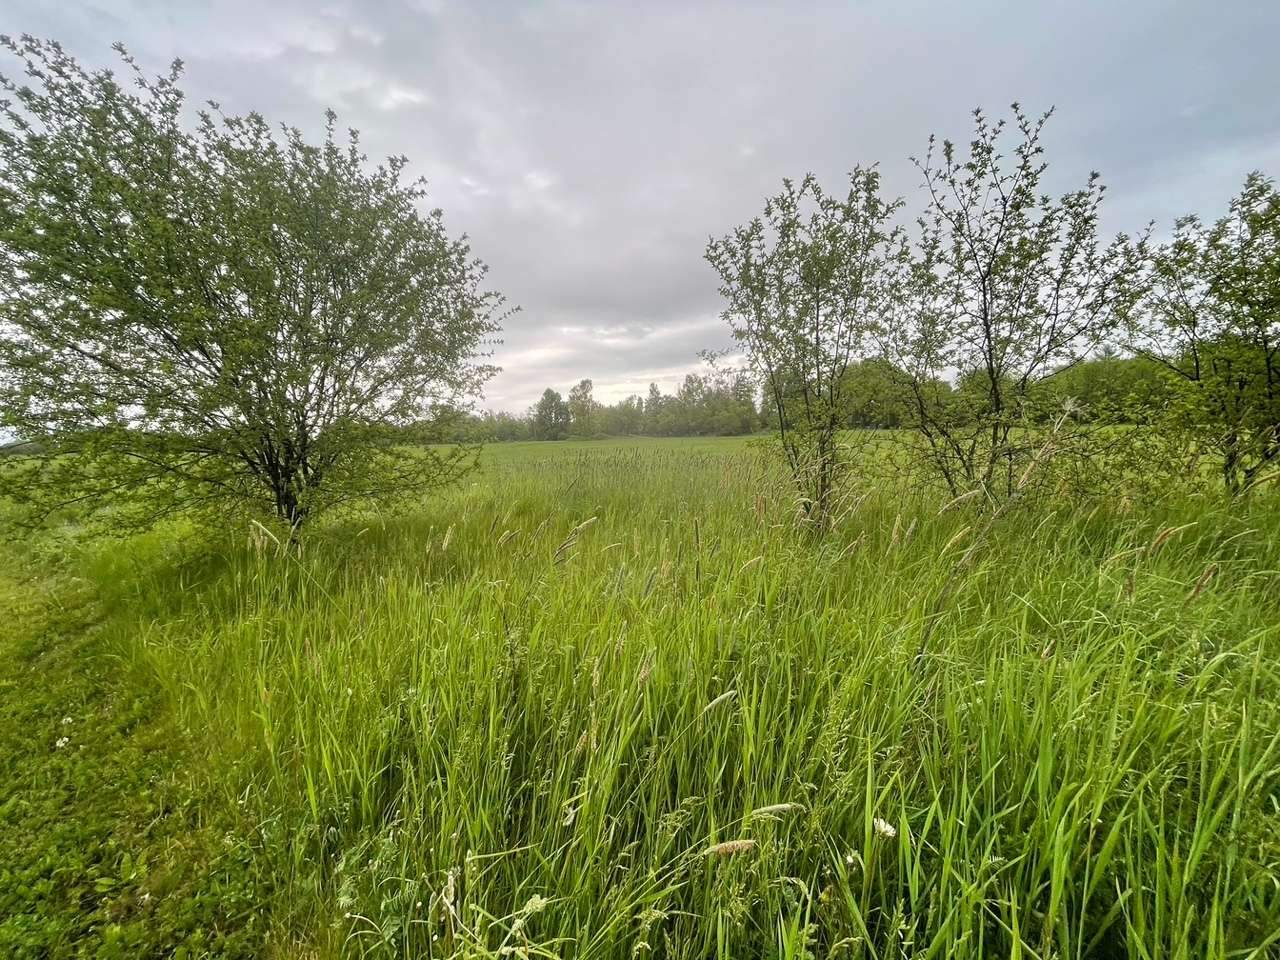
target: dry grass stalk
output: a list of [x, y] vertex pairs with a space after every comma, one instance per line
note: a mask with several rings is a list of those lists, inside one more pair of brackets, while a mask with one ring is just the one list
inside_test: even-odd
[[952, 536], [947, 542], [942, 549], [942, 553], [946, 553], [958, 542], [971, 531], [971, 525], [965, 525]]
[[596, 522], [598, 516], [593, 516], [574, 526], [555, 551], [554, 562], [558, 564], [567, 558], [568, 552], [576, 544], [579, 537], [582, 532]]
[[899, 542], [901, 529], [902, 514], [899, 512], [896, 516], [889, 543], [886, 549], [886, 556], [896, 547]]

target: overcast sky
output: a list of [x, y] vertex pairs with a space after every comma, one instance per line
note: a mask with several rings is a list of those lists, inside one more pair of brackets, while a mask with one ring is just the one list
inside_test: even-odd
[[727, 345], [713, 274], [701, 257], [707, 240], [754, 215], [782, 178], [812, 170], [832, 189], [856, 163], [880, 162], [887, 189], [919, 207], [918, 178], [907, 157], [923, 152], [929, 132], [967, 141], [972, 107], [1001, 112], [1015, 98], [1031, 111], [1057, 106], [1046, 137], [1053, 186], [1065, 190], [1097, 168], [1110, 188], [1104, 220], [1110, 232], [1191, 211], [1216, 217], [1251, 168], [1280, 175], [1280, 1], [1142, 2], [787, 2], [369, 2], [0, 0], [0, 31], [55, 38], [85, 63], [106, 64], [117, 39], [156, 72], [175, 56], [185, 59], [187, 95], [317, 131], [328, 106], [361, 132], [371, 157], [405, 153], [454, 231], [468, 233], [494, 284], [523, 310], [509, 322], [495, 359], [505, 369], [487, 388], [484, 406], [521, 411], [549, 384], [564, 392], [582, 376], [595, 380], [597, 398], [612, 401], [656, 381], [668, 391], [697, 363], [698, 350]]

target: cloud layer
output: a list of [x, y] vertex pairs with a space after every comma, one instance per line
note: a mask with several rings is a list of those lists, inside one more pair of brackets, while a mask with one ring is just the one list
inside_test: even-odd
[[907, 157], [923, 151], [929, 133], [966, 140], [973, 106], [999, 111], [1016, 98], [1031, 112], [1057, 106], [1047, 137], [1052, 182], [1065, 190], [1097, 168], [1109, 186], [1107, 229], [1133, 229], [1189, 211], [1216, 216], [1251, 168], [1280, 172], [1280, 59], [1273, 55], [1280, 5], [1183, 3], [1170, 0], [1071, 4], [874, 2], [817, 3], [725, 2], [546, 3], [336, 2], [62, 1], [10, 0], [0, 30], [56, 38], [86, 63], [108, 64], [111, 43], [121, 39], [145, 65], [160, 69], [173, 57], [185, 59], [190, 97], [317, 131], [329, 106], [360, 131], [370, 155], [406, 154], [455, 231], [467, 231], [495, 286], [521, 307], [494, 358], [505, 369], [489, 386], [484, 406], [521, 411], [549, 384], [562, 390], [588, 376], [606, 401], [643, 390], [651, 379], [668, 389], [697, 362], [698, 350], [726, 346], [713, 275], [701, 257], [707, 239], [754, 215], [782, 178], [811, 170], [833, 185], [856, 163], [880, 162], [888, 190], [919, 204], [918, 179]]

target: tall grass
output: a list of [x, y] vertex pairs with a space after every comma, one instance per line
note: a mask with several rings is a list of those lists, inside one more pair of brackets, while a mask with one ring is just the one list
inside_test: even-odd
[[884, 486], [854, 493], [832, 535], [817, 539], [796, 528], [788, 491], [766, 464], [736, 442], [510, 446], [491, 449], [482, 475], [417, 512], [319, 532], [297, 558], [244, 530], [225, 549], [145, 562], [105, 553], [90, 575], [114, 600], [118, 647], [169, 699], [209, 759], [207, 777], [244, 811], [245, 841], [280, 874], [280, 940], [323, 956], [416, 957], [1266, 957], [1280, 950], [1280, 510], [1274, 498], [1231, 510], [1194, 502], [1009, 511], [959, 574], [954, 571], [979, 523], [969, 511]]

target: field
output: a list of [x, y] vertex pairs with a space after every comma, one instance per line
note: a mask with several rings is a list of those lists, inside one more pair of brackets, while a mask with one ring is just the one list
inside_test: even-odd
[[124, 542], [76, 546], [55, 537], [6, 549], [0, 572], [3, 704], [0, 708], [0, 956], [930, 958], [1269, 957], [1280, 951], [1280, 501], [1270, 492], [1233, 507], [1203, 500], [1111, 501], [1086, 510], [1018, 506], [995, 520], [882, 480], [855, 485], [836, 530], [821, 539], [795, 525], [790, 494], [771, 464], [742, 439], [493, 445], [470, 480], [409, 512], [318, 528], [297, 559], [256, 528], [228, 528], [216, 538], [176, 525]]

